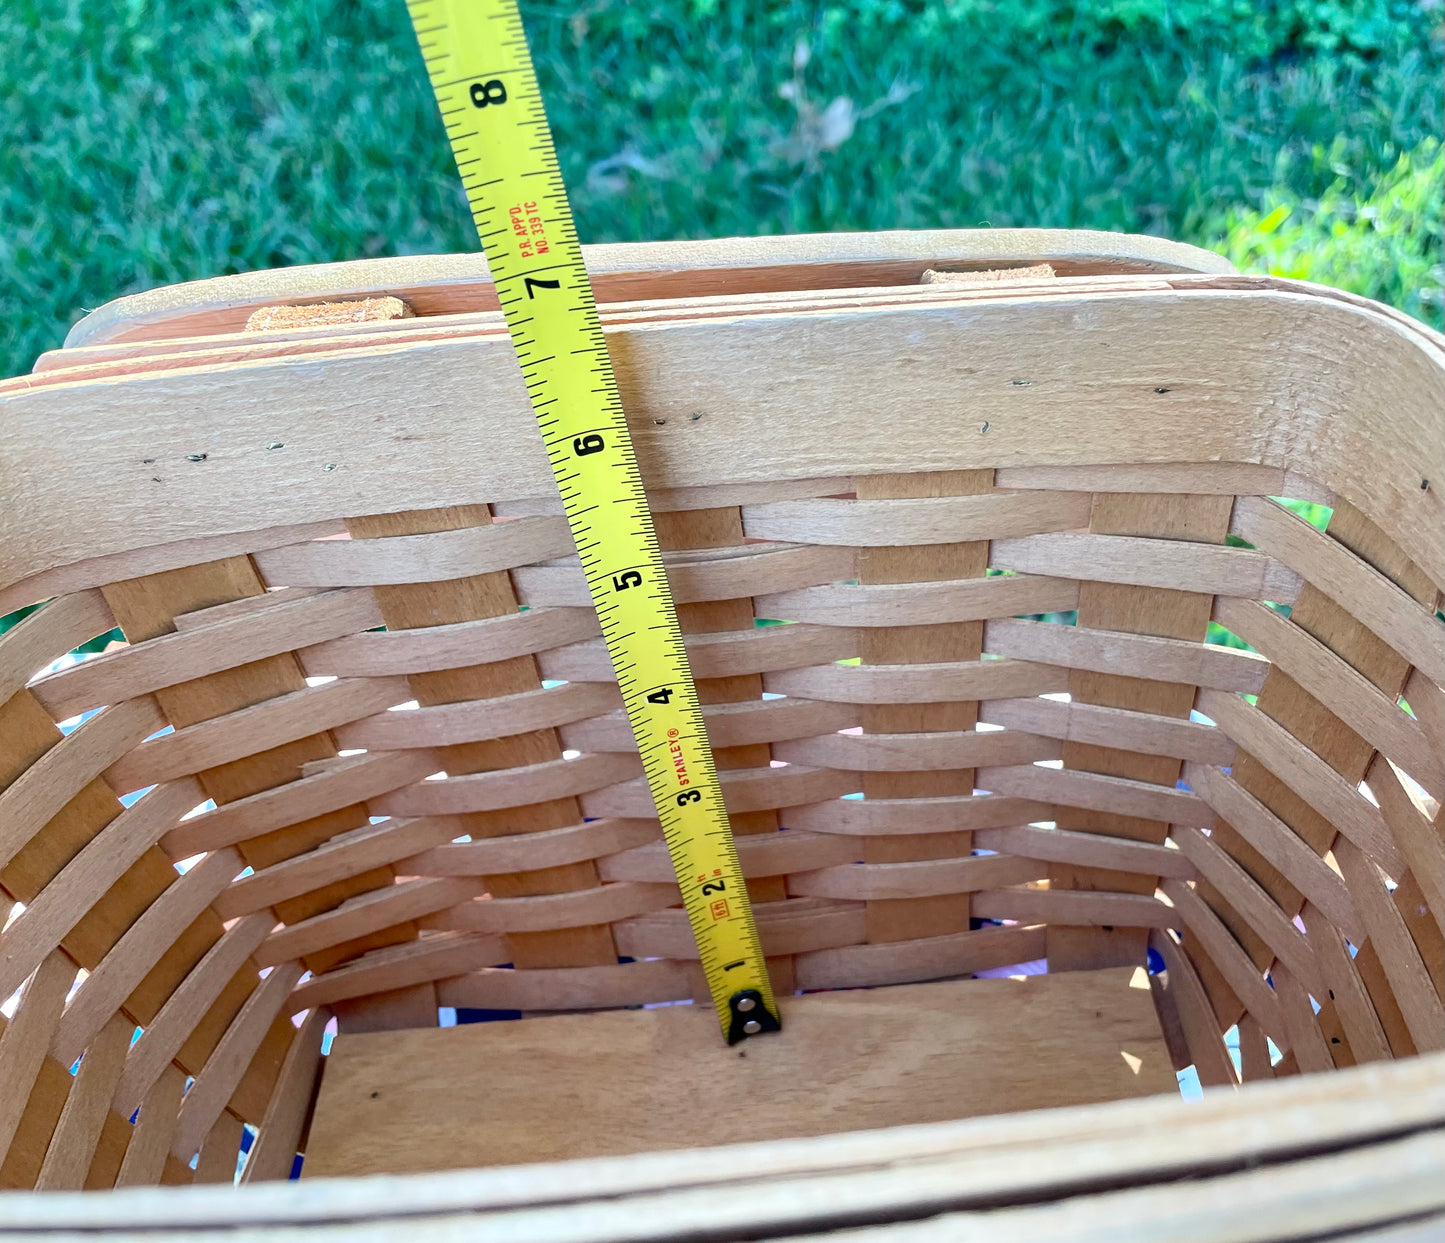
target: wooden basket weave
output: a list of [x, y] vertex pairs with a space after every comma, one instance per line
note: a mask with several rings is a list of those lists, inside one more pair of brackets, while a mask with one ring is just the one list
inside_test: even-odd
[[[1214, 256], [1150, 239], [1004, 231], [593, 248], [589, 260], [775, 983], [786, 994], [937, 981], [1046, 959], [1050, 974], [1144, 968], [1171, 1066], [1240, 1093], [1164, 1099], [538, 1170], [123, 1197], [0, 1194], [0, 1234], [125, 1228], [346, 1239], [433, 1227], [529, 1238], [763, 1237], [870, 1224], [888, 1237], [1113, 1238], [1126, 1218], [1146, 1237], [1311, 1238], [1395, 1221], [1401, 1241], [1440, 1228], [1445, 970], [1445, 625], [1445, 340], [1387, 308], [1316, 286], [1236, 274]], [[531, 412], [480, 260], [394, 260], [225, 279], [122, 300], [90, 316], [28, 377], [0, 384], [0, 615], [47, 600], [0, 642], [0, 1108], [0, 1188], [47, 1191], [232, 1180], [243, 1146], [245, 1183], [286, 1178], [306, 1140], [328, 1022], [347, 1034], [437, 1027], [439, 1008], [584, 1012], [688, 1000], [701, 988], [693, 944]], [[1046, 261], [1055, 275], [918, 285], [923, 271], [1016, 268]], [[314, 304], [400, 298], [354, 325]], [[1324, 531], [1279, 497], [1329, 508]], [[1044, 1088], [1011, 1108], [1084, 1100]]]

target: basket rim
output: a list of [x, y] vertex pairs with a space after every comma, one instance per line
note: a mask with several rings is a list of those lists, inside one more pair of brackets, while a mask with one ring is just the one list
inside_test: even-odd
[[[1231, 274], [1238, 271], [1230, 261], [1207, 249], [1154, 236], [1095, 230], [1013, 228], [987, 229], [896, 230], [584, 245], [582, 251], [592, 278], [677, 272], [842, 265], [939, 263], [975, 267], [1001, 263], [1046, 262], [1076, 266], [1107, 265], [1119, 272]], [[69, 349], [109, 342], [128, 329], [206, 310], [257, 304], [375, 296], [429, 286], [491, 284], [489, 268], [480, 252], [353, 260], [256, 271], [175, 284], [116, 298], [87, 313], [70, 329], [63, 347]]]
[[495, 1213], [529, 1208], [578, 1209], [651, 1193], [730, 1190], [738, 1206], [770, 1191], [804, 1200], [809, 1178], [823, 1185], [865, 1174], [890, 1174], [895, 1197], [909, 1195], [909, 1174], [941, 1166], [960, 1187], [959, 1206], [1057, 1199], [1096, 1188], [1166, 1183], [1185, 1175], [1229, 1172], [1437, 1129], [1445, 1122], [1445, 1052], [1341, 1069], [1327, 1076], [1293, 1076], [1205, 1094], [1201, 1100], [1153, 1097], [866, 1131], [665, 1152], [467, 1170], [248, 1184], [124, 1188], [109, 1192], [0, 1192], [0, 1218], [10, 1232], [123, 1228], [221, 1230], [244, 1226], [364, 1225], [391, 1221], [395, 1228], [422, 1228], [458, 1213]]

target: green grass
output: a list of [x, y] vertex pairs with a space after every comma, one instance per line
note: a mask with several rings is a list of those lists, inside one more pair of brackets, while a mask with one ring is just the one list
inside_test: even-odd
[[[1350, 287], [1441, 322], [1440, 5], [1390, 0], [1095, 0], [854, 0], [853, 4], [729, 3], [718, 0], [523, 3], [583, 240], [595, 241], [821, 230], [1029, 225], [1148, 231], [1223, 249], [1239, 261]], [[22, 372], [86, 309], [127, 291], [233, 271], [364, 256], [477, 248], [401, 0], [246, 0], [224, 5], [168, 0], [4, 0], [0, 27], [0, 375]]]
[[1303, 201], [1288, 190], [1272, 190], [1261, 207], [1231, 210], [1225, 220], [1226, 245], [1221, 248], [1242, 270], [1261, 270], [1363, 292], [1439, 325], [1442, 311], [1439, 241], [1445, 222], [1445, 152], [1437, 140], [1428, 138], [1373, 182], [1346, 162], [1319, 148], [1314, 154], [1315, 164], [1326, 164], [1335, 176], [1319, 199]]

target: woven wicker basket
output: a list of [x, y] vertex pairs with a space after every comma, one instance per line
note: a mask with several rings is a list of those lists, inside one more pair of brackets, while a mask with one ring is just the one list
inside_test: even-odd
[[[395, 260], [234, 277], [125, 299], [90, 315], [32, 376], [0, 384], [0, 615], [48, 600], [0, 640], [0, 1060], [0, 1236], [117, 1230], [345, 1239], [484, 1230], [493, 1238], [776, 1237], [863, 1225], [897, 1238], [1437, 1238], [1444, 1212], [1445, 626], [1445, 341], [1390, 309], [1314, 286], [1235, 274], [1214, 256], [1150, 238], [1000, 231], [593, 248], [590, 264], [787, 1030], [728, 1052], [700, 1005], [701, 972], [512, 352], [480, 260]], [[554, 1156], [582, 1163], [344, 1183], [310, 1175], [481, 1165]], [[700, 1129], [682, 1118], [692, 1079], [737, 1096]], [[523, 1012], [523, 1021], [437, 1029], [449, 1010]], [[1209, 1092], [1195, 1103], [1159, 1095], [1189, 1066]], [[75, 1192], [232, 1179], [254, 1187]], [[446, 1116], [426, 1156], [396, 1139]], [[1325, 531], [1279, 497], [1329, 508]], [[918, 284], [927, 269], [993, 276]]]

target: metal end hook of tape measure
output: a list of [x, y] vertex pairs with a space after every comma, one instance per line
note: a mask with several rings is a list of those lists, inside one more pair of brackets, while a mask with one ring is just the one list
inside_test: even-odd
[[749, 989], [736, 992], [729, 1000], [730, 1021], [727, 1034], [728, 1045], [734, 1045], [750, 1036], [782, 1030], [779, 1018], [769, 1010], [762, 995], [758, 990]]

